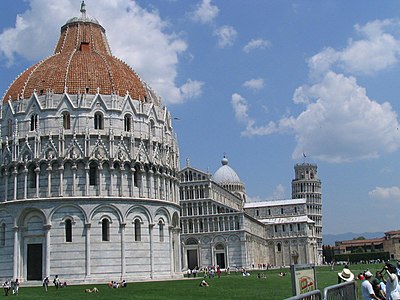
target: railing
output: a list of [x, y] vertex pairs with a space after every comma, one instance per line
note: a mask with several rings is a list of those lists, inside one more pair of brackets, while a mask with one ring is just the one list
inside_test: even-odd
[[285, 300], [345, 300], [343, 299], [350, 300], [357, 300], [357, 293], [355, 280], [350, 282], [346, 282], [324, 288], [323, 298], [320, 291], [316, 290], [303, 294], [291, 297]]
[[291, 297], [292, 298], [288, 298], [285, 300], [300, 300], [304, 299], [309, 300], [323, 300], [321, 292], [319, 290], [315, 290], [304, 294], [303, 294]]
[[350, 282], [346, 282], [324, 288], [324, 300], [340, 300], [344, 299], [351, 300], [357, 300], [357, 293], [355, 280]]

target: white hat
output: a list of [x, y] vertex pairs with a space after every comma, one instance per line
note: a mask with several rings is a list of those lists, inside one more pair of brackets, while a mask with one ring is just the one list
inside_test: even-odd
[[338, 275], [342, 280], [346, 281], [350, 281], [354, 280], [354, 275], [348, 268], [344, 268], [341, 273], [338, 273]]
[[365, 277], [367, 277], [369, 278], [373, 276], [373, 274], [368, 270], [364, 273]]

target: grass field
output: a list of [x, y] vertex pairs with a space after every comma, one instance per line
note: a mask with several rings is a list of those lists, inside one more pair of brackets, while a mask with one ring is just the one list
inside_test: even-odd
[[[27, 299], [31, 300], [40, 299], [60, 299], [64, 300], [81, 299], [139, 299], [143, 300], [172, 299], [176, 300], [181, 299], [216, 299], [220, 300], [225, 299], [283, 299], [291, 297], [291, 277], [287, 268], [280, 270], [261, 271], [266, 275], [266, 278], [257, 278], [258, 271], [251, 272], [251, 276], [245, 278], [239, 274], [232, 273], [228, 275], [223, 274], [220, 279], [216, 278], [207, 279], [211, 287], [203, 288], [198, 286], [202, 278], [154, 282], [129, 282], [127, 288], [113, 289], [108, 288], [105, 284], [99, 284], [70, 286], [57, 290], [51, 285], [47, 294], [42, 287], [25, 287], [21, 285], [18, 297], [19, 300]], [[333, 272], [329, 267], [317, 267], [317, 273], [318, 287], [322, 292], [324, 287], [337, 284], [337, 273], [343, 269], [339, 266], [336, 266]], [[374, 273], [382, 268], [382, 265], [353, 265], [349, 267], [355, 275], [367, 269]], [[87, 288], [92, 288], [95, 286], [99, 289], [99, 293], [95, 293], [87, 294], [83, 292]], [[280, 271], [288, 272], [287, 276], [283, 277], [277, 276]], [[10, 291], [9, 297], [14, 297]]]

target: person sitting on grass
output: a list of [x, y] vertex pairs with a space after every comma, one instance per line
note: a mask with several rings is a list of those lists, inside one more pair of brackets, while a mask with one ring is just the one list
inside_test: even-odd
[[209, 285], [204, 279], [200, 282], [199, 286], [202, 287], [209, 287]]

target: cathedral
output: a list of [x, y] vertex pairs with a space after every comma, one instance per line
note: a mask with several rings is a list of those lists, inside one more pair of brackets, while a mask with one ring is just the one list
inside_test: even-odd
[[315, 164], [300, 164], [295, 166], [296, 177], [292, 182], [292, 199], [252, 203], [247, 201], [245, 186], [235, 171], [229, 166], [227, 158], [223, 158], [222, 165], [213, 175], [191, 167], [189, 163], [181, 170], [178, 143], [172, 125], [172, 117], [155, 92], [125, 63], [112, 55], [104, 29], [98, 21], [87, 14], [83, 0], [80, 15], [69, 20], [63, 25], [53, 54], [33, 65], [20, 74], [5, 92], [0, 108], [0, 279], [40, 282], [45, 276], [57, 276], [70, 283], [86, 283], [116, 280], [168, 279], [181, 277], [183, 271], [197, 267], [218, 265], [222, 268], [258, 265], [285, 266], [295, 263], [320, 263], [321, 227], [321, 185]]
[[317, 176], [317, 165], [306, 163], [295, 165], [296, 178], [292, 182], [292, 199], [255, 202], [247, 202], [245, 186], [237, 174], [228, 164], [228, 160], [225, 156], [222, 160], [222, 166], [212, 175], [206, 172], [191, 167], [189, 163], [180, 171], [180, 187], [181, 219], [182, 268], [186, 270], [205, 267], [216, 266], [223, 268], [240, 268], [275, 267], [288, 266], [294, 264], [319, 264], [323, 261], [319, 247], [322, 236], [317, 235], [321, 230], [318, 223], [311, 218], [317, 218], [321, 222], [321, 183]]

